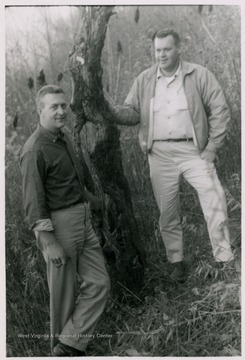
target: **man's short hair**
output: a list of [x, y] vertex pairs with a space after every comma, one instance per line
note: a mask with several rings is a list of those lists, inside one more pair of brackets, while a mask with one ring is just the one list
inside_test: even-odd
[[64, 95], [64, 91], [61, 87], [54, 85], [44, 85], [38, 92], [36, 98], [36, 103], [37, 109], [43, 108], [42, 107], [42, 101], [45, 95], [50, 94], [56, 94], [63, 93]]
[[153, 44], [156, 37], [157, 38], [163, 38], [170, 35], [174, 38], [176, 46], [177, 45], [180, 43], [180, 38], [178, 33], [174, 30], [169, 28], [165, 28], [158, 31], [153, 34], [152, 38]]

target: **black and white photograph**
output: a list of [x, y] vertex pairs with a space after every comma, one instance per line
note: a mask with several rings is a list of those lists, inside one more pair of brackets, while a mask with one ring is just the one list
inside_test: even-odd
[[242, 293], [241, 289], [242, 167], [242, 100], [242, 14], [245, 7], [239, 2], [205, 2], [199, 3], [99, 1], [47, 1], [7, 2], [3, 5], [4, 61], [2, 68], [5, 77], [3, 110], [4, 118], [3, 140], [5, 211], [3, 231], [4, 277], [3, 304], [6, 324], [2, 344], [4, 357], [170, 357], [242, 357]]

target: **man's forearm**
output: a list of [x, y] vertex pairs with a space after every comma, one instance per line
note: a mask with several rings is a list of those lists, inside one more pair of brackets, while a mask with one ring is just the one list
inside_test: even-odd
[[208, 143], [206, 147], [206, 149], [210, 151], [215, 152], [222, 147], [226, 136], [226, 128], [224, 125], [222, 131], [220, 129], [220, 132], [214, 131], [209, 131], [211, 132], [210, 137]]
[[132, 106], [128, 105], [123, 105], [125, 106], [120, 106], [110, 107], [111, 112], [113, 117], [112, 120], [118, 124], [121, 125], [133, 126], [137, 125], [140, 121], [140, 116], [139, 114]]
[[215, 77], [208, 69], [206, 75], [207, 83], [204, 87], [204, 91], [202, 100], [204, 105], [208, 110], [208, 113], [209, 139], [206, 149], [210, 151], [215, 152], [222, 147], [225, 139], [228, 125], [230, 121], [230, 111], [227, 103], [222, 89]]
[[56, 239], [53, 232], [53, 225], [51, 219], [43, 219], [36, 221], [35, 226], [34, 224], [33, 230], [35, 233], [37, 238], [41, 244], [42, 249], [44, 250], [51, 244], [56, 243]]
[[54, 235], [53, 231], [48, 231], [42, 230], [44, 231], [38, 231], [39, 240], [40, 240], [43, 250], [46, 250], [49, 246], [57, 243], [57, 241]]

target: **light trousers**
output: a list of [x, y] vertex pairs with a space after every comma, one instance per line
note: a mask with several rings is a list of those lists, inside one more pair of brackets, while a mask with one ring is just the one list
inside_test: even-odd
[[[99, 242], [92, 227], [90, 210], [88, 204], [80, 204], [69, 208], [52, 212], [51, 217], [54, 228], [54, 234], [57, 240], [63, 247], [69, 258], [68, 263], [58, 268], [51, 262], [47, 254], [43, 252], [44, 257], [47, 264], [47, 274], [50, 297], [50, 316], [51, 338], [51, 351], [59, 339], [63, 343], [82, 351], [85, 350], [88, 342], [91, 338], [99, 318], [105, 307], [110, 287], [110, 281], [105, 266], [105, 262]], [[77, 288], [77, 275], [81, 280], [81, 284], [79, 292]]]
[[218, 178], [214, 164], [202, 159], [197, 149], [192, 141], [188, 142], [177, 142], [155, 141], [151, 152], [149, 155], [150, 174], [154, 195], [160, 211], [160, 216], [159, 223], [161, 235], [165, 245], [167, 257], [171, 263], [183, 261], [183, 236], [180, 218], [180, 199], [179, 190], [180, 176], [182, 175], [193, 187], [197, 192], [199, 199], [207, 225], [214, 257], [216, 261], [229, 261], [235, 258], [230, 247], [230, 236], [227, 224], [227, 208], [225, 194]]

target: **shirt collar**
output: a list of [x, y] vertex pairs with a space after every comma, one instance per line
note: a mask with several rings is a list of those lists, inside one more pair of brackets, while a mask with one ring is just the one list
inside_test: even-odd
[[[168, 77], [166, 77], [167, 79], [172, 81], [175, 78], [179, 76], [181, 69], [181, 63], [179, 60], [179, 64], [178, 67], [176, 71], [172, 76]], [[157, 79], [159, 79], [161, 77], [165, 77], [162, 73], [159, 66], [158, 65], [157, 74]]]
[[60, 130], [61, 131], [57, 134], [55, 134], [51, 132], [45, 128], [39, 123], [38, 126], [38, 131], [48, 139], [53, 142], [55, 142], [59, 139], [61, 138], [62, 140], [64, 137], [64, 133]]

